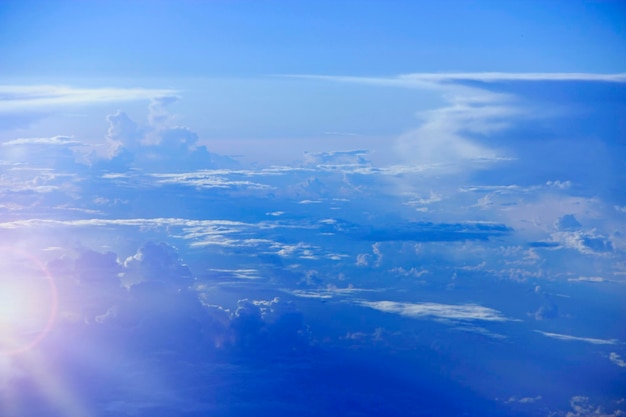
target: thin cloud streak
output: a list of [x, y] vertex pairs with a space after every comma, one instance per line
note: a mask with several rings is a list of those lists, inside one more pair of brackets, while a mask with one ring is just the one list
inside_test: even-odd
[[466, 81], [489, 82], [515, 81], [538, 82], [544, 81], [599, 82], [626, 83], [626, 73], [603, 74], [593, 73], [521, 73], [487, 72], [468, 73], [416, 73], [400, 74], [395, 76], [381, 77], [341, 76], [305, 74], [287, 74], [281, 76], [291, 78], [314, 79], [341, 82], [346, 82], [377, 85], [384, 85], [402, 87], [432, 88], [433, 84]]
[[55, 137], [43, 138], [20, 138], [12, 140], [7, 141], [0, 144], [2, 146], [9, 146], [32, 145], [57, 145], [61, 146], [72, 145], [84, 145], [79, 141], [73, 140], [72, 138], [65, 136], [53, 136]]
[[458, 305], [454, 305], [434, 303], [408, 303], [388, 301], [379, 301], [375, 302], [361, 301], [360, 305], [384, 312], [393, 313], [412, 318], [430, 318], [457, 321], [513, 321], [502, 315], [499, 311], [486, 307], [474, 304]]
[[589, 343], [599, 345], [614, 345], [619, 343], [619, 341], [615, 339], [603, 339], [580, 337], [575, 336], [553, 333], [537, 330], [534, 331], [548, 337], [553, 338], [558, 340], [567, 341], [577, 341]]
[[167, 89], [121, 88], [81, 88], [65, 86], [45, 85], [35, 85], [31, 86], [19, 85], [0, 85], [0, 112], [7, 112], [22, 109], [28, 109], [61, 105], [127, 101], [151, 99], [157, 97], [175, 95], [178, 91]]
[[9, 229], [32, 228], [61, 226], [88, 227], [121, 226], [144, 227], [154, 227], [177, 226], [183, 227], [206, 226], [246, 226], [246, 223], [224, 220], [196, 220], [177, 218], [153, 218], [149, 219], [139, 218], [134, 219], [94, 219], [72, 220], [31, 219], [0, 223], [0, 229]]
[[399, 75], [399, 79], [441, 82], [452, 81], [473, 81], [488, 82], [511, 81], [576, 81], [599, 82], [613, 82], [622, 83], [626, 82], [626, 73], [607, 74], [587, 73], [516, 73], [494, 72], [481, 72], [479, 73], [419, 73]]

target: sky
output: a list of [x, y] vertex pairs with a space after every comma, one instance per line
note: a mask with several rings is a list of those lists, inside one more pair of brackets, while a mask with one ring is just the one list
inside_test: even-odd
[[146, 416], [538, 416], [569, 417], [626, 415], [626, 161], [626, 7], [619, 1], [243, 1], [26, 1], [0, 1], [0, 415], [14, 417], [38, 415], [71, 417]]

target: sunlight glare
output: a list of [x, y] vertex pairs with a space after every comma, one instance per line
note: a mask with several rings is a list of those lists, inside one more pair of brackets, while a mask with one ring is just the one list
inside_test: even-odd
[[29, 350], [43, 340], [54, 323], [57, 306], [57, 299], [56, 288], [51, 276], [47, 272], [44, 266], [36, 259], [31, 256], [12, 249], [0, 248], [0, 354], [10, 355]]

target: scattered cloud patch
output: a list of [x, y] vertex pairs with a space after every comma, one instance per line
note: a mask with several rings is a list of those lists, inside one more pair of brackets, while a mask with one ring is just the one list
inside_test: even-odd
[[573, 232], [557, 232], [552, 234], [552, 238], [554, 242], [559, 244], [564, 247], [574, 249], [586, 254], [603, 254], [610, 253], [614, 251], [613, 243], [610, 239], [595, 232], [575, 231]]
[[567, 412], [566, 417], [617, 417], [626, 416], [626, 411], [616, 409], [608, 411], [603, 407], [592, 403], [590, 398], [585, 396], [573, 396], [570, 400], [571, 411]]
[[200, 188], [242, 189], [261, 190], [267, 190], [275, 188], [269, 185], [245, 180], [236, 180], [221, 176], [217, 176], [200, 171], [194, 173], [172, 174], [151, 174], [157, 179], [156, 184], [173, 184], [189, 186]]
[[610, 361], [619, 367], [626, 367], [626, 361], [623, 360], [620, 355], [614, 352], [611, 352], [609, 356]]
[[540, 396], [532, 397], [518, 397], [512, 396], [504, 402], [509, 403], [513, 403], [530, 404], [542, 400], [543, 397], [539, 395]]
[[590, 277], [584, 276], [580, 276], [582, 277], [574, 278], [569, 278], [568, 281], [573, 282], [591, 282], [596, 283], [607, 282], [606, 278], [595, 276], [588, 276]]
[[236, 278], [250, 280], [254, 280], [262, 278], [259, 270], [255, 269], [211, 269], [209, 270], [212, 274], [216, 273], [220, 275], [232, 276]]
[[384, 312], [393, 313], [412, 318], [426, 318], [439, 319], [447, 321], [489, 321], [495, 322], [508, 321], [513, 320], [506, 317], [496, 310], [478, 305], [472, 304], [456, 305], [433, 303], [408, 303], [388, 301], [361, 301], [357, 304]]

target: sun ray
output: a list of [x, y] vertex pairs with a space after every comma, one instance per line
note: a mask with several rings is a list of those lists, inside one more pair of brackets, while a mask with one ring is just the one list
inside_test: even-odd
[[45, 357], [38, 349], [33, 349], [8, 358], [9, 364], [17, 375], [16, 380], [28, 382], [24, 384], [8, 382], [4, 390], [0, 390], [2, 394], [2, 406], [0, 412], [3, 416], [16, 417], [24, 415], [28, 411], [22, 408], [32, 406], [27, 399], [39, 393], [45, 402], [37, 406], [44, 406], [46, 412], [55, 415], [67, 417], [88, 417], [96, 415], [86, 407], [68, 383], [61, 378], [62, 373], [55, 369], [49, 358]]

